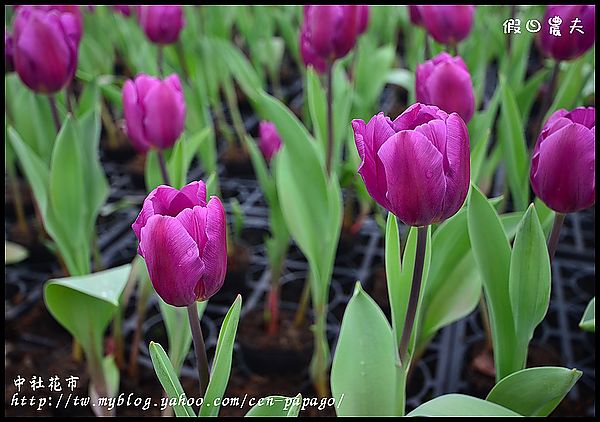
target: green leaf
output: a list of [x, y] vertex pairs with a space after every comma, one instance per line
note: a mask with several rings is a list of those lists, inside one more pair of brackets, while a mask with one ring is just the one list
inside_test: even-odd
[[566, 368], [556, 367], [537, 367], [535, 368], [528, 368], [514, 373], [508, 376], [495, 385], [488, 395], [486, 400], [508, 408], [524, 416], [548, 416], [560, 403], [581, 376], [582, 372], [575, 369], [570, 370]]
[[200, 409], [199, 416], [217, 416], [219, 411], [220, 406], [212, 406], [216, 399], [222, 399], [228, 383], [231, 370], [233, 347], [241, 310], [242, 298], [238, 295], [225, 317], [222, 324], [218, 339], [209, 383], [206, 392], [203, 403]]
[[[152, 362], [156, 373], [165, 391], [170, 399], [177, 399], [177, 403], [173, 407], [176, 416], [188, 416], [186, 417], [196, 416], [192, 408], [186, 404], [187, 402], [187, 397], [183, 389], [167, 355], [162, 347], [159, 343], [151, 342], [150, 341], [149, 350]], [[184, 397], [184, 404], [180, 406], [179, 397]]]
[[[523, 350], [522, 358], [525, 359], [529, 342], [537, 325], [542, 321], [548, 309], [550, 297], [551, 277], [550, 261], [544, 235], [533, 203], [524, 215], [515, 239], [511, 256], [509, 283], [509, 292], [516, 333], [518, 344], [509, 346], [513, 348], [522, 346]], [[521, 365], [525, 367], [525, 360]]]
[[5, 240], [5, 265], [15, 264], [24, 260], [28, 257], [29, 254], [26, 248], [16, 243]]
[[517, 210], [525, 210], [529, 200], [529, 180], [528, 176], [529, 164], [529, 157], [527, 152], [524, 134], [524, 127], [512, 88], [505, 80], [501, 79], [501, 89], [502, 105], [499, 122], [497, 127], [507, 173], [508, 184]]
[[494, 356], [497, 381], [514, 372], [520, 370], [525, 358], [516, 354], [514, 348], [516, 338], [509, 292], [509, 278], [511, 251], [507, 236], [495, 209], [477, 187], [472, 186], [468, 202], [468, 224], [469, 236], [477, 267], [482, 278], [489, 313], [494, 351]]
[[566, 69], [562, 70], [563, 75], [561, 76], [557, 85], [557, 90], [553, 97], [554, 99], [544, 118], [544, 123], [546, 122], [552, 113], [561, 108], [570, 109], [575, 106], [585, 82], [585, 78], [583, 76], [583, 72], [587, 58], [587, 54], [573, 61], [565, 63], [564, 66]]
[[85, 352], [88, 360], [100, 366], [103, 354], [103, 335], [119, 304], [119, 298], [127, 282], [131, 267], [129, 264], [123, 266], [83, 276], [65, 278], [49, 280], [44, 286], [44, 299], [46, 306], [51, 314], [81, 345]]
[[581, 329], [586, 331], [595, 332], [595, 296], [588, 304], [585, 310], [579, 325]]
[[434, 416], [496, 416], [515, 417], [520, 415], [502, 406], [477, 398], [460, 394], [447, 394], [431, 400], [421, 405], [406, 416], [425, 416], [429, 417]]
[[429, 337], [442, 327], [467, 315], [474, 310], [479, 302], [482, 286], [481, 279], [476, 269], [468, 234], [466, 209], [463, 209], [438, 227], [432, 237], [432, 249], [431, 263], [423, 300], [423, 311], [424, 317], [422, 333], [425, 338]]
[[118, 396], [120, 375], [119, 370], [115, 362], [114, 356], [111, 355], [104, 357], [102, 364], [104, 374], [106, 379], [107, 389], [107, 393], [109, 397], [114, 397]]
[[251, 408], [245, 416], [248, 417], [297, 417], [301, 408], [302, 402], [302, 397], [300, 393], [296, 397], [274, 396], [270, 396], [259, 399], [259, 402]]
[[336, 410], [338, 416], [394, 416], [395, 406], [395, 378], [396, 350], [391, 329], [383, 313], [372, 299], [362, 289], [357, 281], [354, 293], [345, 310], [331, 372], [331, 384], [332, 394], [339, 406]]

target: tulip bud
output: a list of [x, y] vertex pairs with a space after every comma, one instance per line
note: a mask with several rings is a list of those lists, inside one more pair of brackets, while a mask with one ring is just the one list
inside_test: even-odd
[[300, 49], [303, 60], [306, 65], [312, 65], [318, 73], [322, 73], [326, 70], [327, 64], [345, 56], [355, 45], [357, 36], [366, 30], [368, 23], [369, 6], [349, 5], [339, 5], [335, 6], [329, 5], [305, 5], [304, 10], [304, 19], [300, 33]]
[[78, 44], [81, 37], [81, 23], [79, 15], [71, 12], [61, 12], [55, 9], [49, 10], [36, 6], [22, 6], [18, 10], [14, 20], [13, 46], [15, 68], [23, 83], [36, 92], [51, 94], [61, 90], [72, 80], [77, 66]]
[[466, 65], [460, 56], [453, 57], [443, 51], [437, 56], [416, 67], [416, 98], [418, 102], [429, 105], [435, 105], [448, 113], [457, 112], [467, 124], [474, 114], [474, 97], [472, 81]]
[[160, 149], [170, 148], [177, 140], [183, 131], [186, 112], [185, 101], [179, 78], [175, 73], [163, 80], [142, 74], [137, 76], [134, 80], [127, 80], [124, 85], [122, 93], [124, 114], [127, 134], [135, 148], [143, 154], [152, 147]]
[[171, 44], [177, 42], [180, 33], [185, 23], [184, 19], [182, 6], [139, 6], [138, 10], [140, 23], [148, 39], [154, 43], [159, 44]]
[[561, 109], [552, 114], [539, 135], [533, 152], [530, 176], [531, 185], [536, 195], [549, 207], [558, 213], [565, 213], [576, 212], [591, 207], [595, 202], [595, 107], [578, 107], [570, 112], [566, 110]]
[[431, 36], [438, 42], [448, 45], [455, 44], [466, 38], [470, 31], [472, 26], [475, 6], [469, 5], [437, 5], [433, 6], [418, 6], [423, 25]]
[[152, 283], [158, 295], [168, 304], [179, 307], [188, 306], [196, 301], [206, 301], [223, 286], [227, 265], [226, 218], [224, 209], [218, 197], [211, 197], [210, 201], [206, 203], [206, 188], [203, 181], [193, 182], [178, 190], [168, 186], [162, 185], [153, 190], [144, 201], [142, 209], [132, 227], [139, 241], [138, 252], [145, 260]]
[[[570, 60], [578, 57], [585, 53], [595, 42], [595, 5], [562, 5], [560, 6], [548, 6], [542, 22], [542, 27], [539, 40], [542, 51], [547, 55], [557, 60]], [[551, 33], [550, 20], [558, 15], [561, 23], [559, 27], [560, 36]]]
[[13, 41], [5, 27], [5, 73], [14, 71], [13, 50]]
[[470, 172], [470, 157], [469, 136], [465, 123], [456, 112], [449, 115], [435, 106], [428, 106], [417, 103], [410, 107], [393, 121], [381, 113], [375, 116], [366, 124], [361, 120], [352, 120], [356, 146], [362, 161], [358, 171], [364, 181], [369, 194], [381, 205], [394, 214], [407, 225], [416, 226], [424, 226], [440, 222], [454, 215], [461, 207], [465, 199], [469, 188]]
[[259, 147], [267, 161], [270, 161], [274, 155], [278, 152], [281, 147], [282, 143], [281, 139], [277, 131], [275, 124], [271, 122], [265, 121], [261, 121], [259, 125], [259, 129], [260, 141]]

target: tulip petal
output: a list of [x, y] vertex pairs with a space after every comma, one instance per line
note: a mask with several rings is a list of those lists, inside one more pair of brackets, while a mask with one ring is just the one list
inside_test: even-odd
[[385, 170], [377, 154], [380, 148], [394, 132], [390, 119], [381, 112], [375, 116], [365, 125], [364, 121], [356, 119], [352, 121], [356, 144], [359, 155], [362, 161], [358, 171], [364, 181], [369, 194], [381, 205], [385, 208], [388, 208], [388, 203], [386, 195], [387, 184]]
[[590, 207], [595, 202], [595, 137], [593, 132], [580, 124], [572, 123], [551, 134], [540, 143], [538, 157], [531, 170], [531, 179], [534, 192], [553, 210], [563, 213], [575, 212]]
[[574, 123], [578, 123], [590, 129], [595, 126], [595, 109], [592, 107], [579, 107], [569, 112], [569, 117]]
[[392, 212], [407, 225], [416, 226], [428, 225], [435, 222], [442, 208], [446, 187], [446, 181], [443, 171], [442, 155], [433, 144], [423, 134], [413, 131], [401, 131], [390, 137], [381, 147], [378, 154], [385, 168], [387, 183], [387, 198]]
[[445, 164], [446, 190], [443, 204], [440, 216], [440, 220], [444, 220], [452, 216], [460, 209], [466, 198], [469, 189], [470, 179], [470, 144], [468, 131], [464, 121], [455, 113], [452, 113], [446, 121], [446, 133]]
[[428, 94], [427, 98], [429, 103], [438, 107], [448, 113], [457, 112], [467, 123], [472, 118], [474, 111], [474, 105], [473, 86], [471, 80], [470, 74], [461, 67], [452, 61], [441, 63], [434, 67], [427, 81], [426, 88]]
[[213, 295], [222, 287], [227, 269], [227, 251], [226, 228], [226, 220], [225, 211], [219, 198], [212, 195], [206, 207], [207, 212], [206, 219], [206, 231], [207, 241], [201, 254], [205, 267], [200, 284], [203, 286], [203, 292], [198, 292], [199, 301], [203, 298], [208, 299]]
[[201, 256], [208, 239], [206, 233], [207, 207], [196, 206], [192, 208], [186, 208], [177, 215], [177, 219], [187, 231], [197, 245], [199, 253]]
[[404, 130], [414, 130], [416, 127], [435, 119], [442, 119], [444, 120], [448, 117], [447, 113], [435, 106], [416, 103], [407, 109], [393, 121], [393, 127], [396, 132]]
[[151, 217], [141, 231], [141, 238], [140, 247], [143, 252], [151, 281], [156, 291], [165, 302], [174, 306], [187, 306], [195, 302], [197, 298], [196, 293], [197, 287], [204, 271], [204, 265], [199, 255], [197, 244], [178, 220], [172, 217], [156, 215]]
[[179, 191], [184, 194], [189, 198], [193, 205], [197, 205], [206, 206], [206, 186], [204, 182], [200, 180], [201, 181], [194, 181], [188, 184]]
[[133, 81], [129, 80], [124, 83], [122, 96], [123, 102], [123, 108], [126, 125], [126, 129], [127, 135], [135, 149], [142, 153], [147, 152], [151, 147], [151, 145], [146, 138], [143, 126], [143, 109], [138, 105], [139, 100], [138, 93], [136, 86]]
[[179, 137], [183, 130], [184, 120], [181, 115], [182, 109], [180, 99], [170, 86], [163, 82], [161, 82], [150, 88], [146, 96], [142, 98], [143, 105], [145, 112], [143, 124], [148, 141], [157, 147], [163, 149], [170, 148]]

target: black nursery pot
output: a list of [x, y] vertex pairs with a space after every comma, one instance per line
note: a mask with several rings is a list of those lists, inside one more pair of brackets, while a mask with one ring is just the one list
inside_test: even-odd
[[306, 323], [300, 328], [293, 327], [293, 321], [295, 314], [295, 310], [289, 309], [281, 309], [281, 314], [279, 332], [272, 336], [268, 335], [263, 320], [263, 308], [257, 308], [250, 311], [246, 314], [240, 324], [238, 339], [240, 358], [248, 369], [252, 372], [259, 375], [283, 375], [303, 373], [310, 364], [313, 350], [313, 335]]

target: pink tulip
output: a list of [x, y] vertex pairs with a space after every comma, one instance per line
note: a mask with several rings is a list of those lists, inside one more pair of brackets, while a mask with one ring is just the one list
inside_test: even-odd
[[[591, 48], [595, 41], [595, 5], [563, 5], [561, 6], [548, 6], [542, 22], [542, 27], [539, 40], [542, 51], [547, 55], [557, 60], [570, 60], [578, 57], [582, 55]], [[553, 35], [550, 31], [550, 25], [548, 21], [557, 16], [560, 18], [561, 23], [559, 26], [560, 36]], [[571, 30], [572, 25], [576, 25], [579, 28]], [[578, 22], [574, 21], [578, 18]]]
[[429, 105], [435, 105], [448, 113], [457, 112], [467, 124], [474, 114], [474, 97], [472, 80], [466, 65], [460, 56], [453, 57], [443, 51], [437, 56], [416, 67], [416, 98], [418, 102]]
[[353, 120], [352, 124], [354, 131], [356, 145], [362, 162], [358, 170], [370, 195], [381, 205], [394, 214], [407, 225], [416, 226], [424, 226], [440, 222], [454, 215], [461, 207], [469, 190], [470, 168], [469, 135], [465, 123], [456, 112], [449, 115], [435, 106], [428, 106], [417, 103], [410, 107], [393, 121], [381, 113], [375, 116], [366, 124], [361, 120]]
[[571, 111], [560, 109], [551, 115], [538, 138], [534, 149], [530, 174], [530, 181], [535, 194], [547, 205], [552, 209], [560, 213], [567, 213], [579, 211], [591, 207], [595, 202], [595, 107], [579, 107]]
[[54, 93], [65, 87], [73, 78], [76, 70], [78, 54], [78, 46], [81, 36], [81, 22], [79, 12], [62, 12], [55, 8], [51, 9], [39, 6], [20, 6], [14, 20], [13, 44], [15, 69], [23, 82], [31, 89], [37, 92], [48, 94]]
[[274, 123], [266, 121], [261, 121], [259, 125], [259, 130], [260, 140], [259, 147], [264, 156], [267, 161], [270, 161], [274, 155], [278, 152], [282, 145], [282, 142]]
[[174, 6], [139, 6], [138, 12], [140, 24], [149, 40], [157, 44], [171, 44], [177, 42], [181, 31], [185, 24], [182, 6]]
[[475, 6], [469, 5], [429, 5], [425, 6], [418, 6], [418, 11], [421, 17], [423, 26], [426, 28], [430, 36], [438, 42], [448, 45], [456, 44], [468, 36], [472, 28]]
[[156, 188], [146, 197], [141, 211], [132, 227], [139, 241], [138, 252], [146, 262], [151, 281], [158, 295], [168, 304], [179, 307], [188, 306], [196, 301], [205, 301], [214, 295], [223, 285], [227, 265], [226, 218], [222, 204], [218, 197], [211, 197], [210, 201], [206, 203], [206, 188], [203, 181], [191, 183], [179, 190], [163, 185]]
[[171, 148], [183, 132], [186, 112], [185, 101], [180, 81], [175, 73], [163, 80], [143, 74], [137, 76], [134, 81], [130, 80], [125, 82], [122, 93], [124, 114], [127, 134], [135, 148], [143, 154], [152, 147], [163, 149]]

